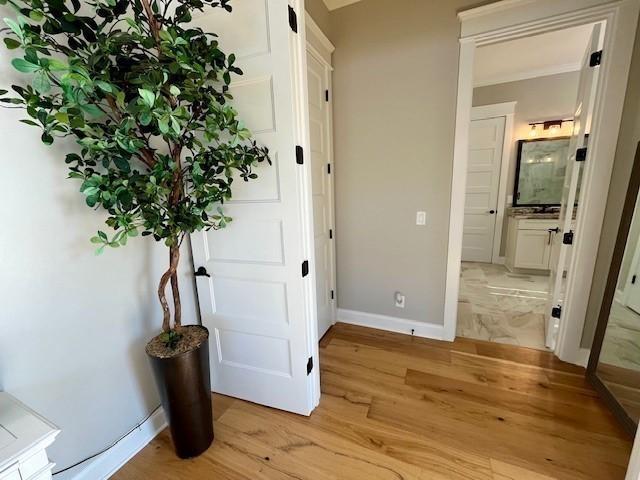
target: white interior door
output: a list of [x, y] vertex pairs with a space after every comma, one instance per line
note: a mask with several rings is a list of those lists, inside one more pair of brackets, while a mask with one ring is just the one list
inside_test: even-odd
[[462, 261], [470, 261], [492, 263], [492, 257], [502, 156], [505, 124], [505, 116], [487, 119], [475, 120], [471, 122], [469, 138], [469, 152], [467, 172], [463, 237], [462, 256]]
[[307, 51], [307, 71], [309, 106], [309, 120], [314, 226], [314, 242], [316, 265], [316, 287], [318, 330], [318, 338], [321, 338], [335, 321], [335, 276], [333, 212], [331, 157], [331, 127], [329, 101], [329, 67], [319, 60], [312, 52]]
[[[587, 145], [587, 136], [590, 132], [598, 80], [599, 67], [590, 65], [592, 54], [600, 50], [601, 36], [601, 25], [595, 24], [583, 60], [580, 75], [577, 100], [574, 117], [574, 128], [569, 147], [569, 156], [564, 180], [559, 221], [560, 235], [574, 234], [574, 244], [581, 228], [576, 225], [576, 233], [572, 230], [574, 210], [577, 203], [584, 162], [577, 154], [583, 152]], [[572, 243], [560, 243], [557, 263], [551, 264], [550, 291], [547, 319], [545, 326], [546, 346], [551, 349], [555, 348], [558, 329], [565, 298], [568, 272], [571, 264], [573, 251]]]
[[319, 399], [317, 358], [314, 293], [310, 181], [309, 163], [297, 164], [296, 146], [300, 144], [306, 152], [307, 127], [306, 119], [306, 89], [302, 88], [306, 76], [303, 15], [297, 15], [298, 33], [294, 33], [289, 23], [289, 6], [286, 0], [243, 0], [233, 3], [233, 14], [218, 9], [194, 22], [211, 32], [219, 34], [222, 49], [228, 53], [235, 52], [244, 75], [232, 81], [233, 104], [258, 141], [270, 149], [273, 166], [264, 165], [257, 169], [258, 179], [247, 183], [238, 178], [234, 183], [234, 198], [224, 205], [224, 210], [233, 220], [226, 229], [193, 234], [192, 239], [194, 268], [205, 267], [210, 277], [197, 276], [197, 285], [202, 321], [211, 333], [212, 388], [219, 393], [302, 414], [310, 414]]

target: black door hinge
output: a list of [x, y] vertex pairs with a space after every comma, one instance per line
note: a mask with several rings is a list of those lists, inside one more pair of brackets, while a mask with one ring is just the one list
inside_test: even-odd
[[332, 239], [333, 239], [333, 232], [331, 228], [329, 231], [329, 238]]
[[327, 90], [329, 89], [325, 90], [325, 101], [328, 102], [329, 100], [329, 90]]
[[327, 164], [327, 173], [330, 174], [331, 174], [331, 164]]
[[635, 284], [637, 279], [637, 275], [635, 273], [632, 277], [631, 282], [633, 284]]
[[602, 50], [598, 50], [600, 51], [593, 52], [590, 57], [589, 66], [592, 67], [598, 66], [601, 64], [602, 54]]
[[294, 9], [289, 5], [288, 8], [288, 13], [289, 23], [291, 30], [295, 33], [299, 32], [298, 31], [297, 15]]
[[331, 300], [334, 300], [334, 290], [331, 290], [330, 292], [330, 296]]
[[313, 357], [309, 357], [307, 363], [307, 375], [309, 375], [313, 369]]
[[574, 233], [571, 229], [570, 231], [563, 234], [563, 244], [568, 245], [573, 245]]
[[304, 162], [304, 155], [303, 148], [300, 146], [296, 146], [296, 163], [300, 165], [302, 165]]
[[587, 152], [587, 147], [583, 147], [576, 150], [576, 161], [580, 162], [584, 162], [586, 160]]
[[307, 276], [309, 272], [309, 264], [307, 260], [304, 260], [302, 264], [302, 276], [303, 278]]
[[558, 320], [561, 316], [562, 308], [561, 306], [557, 306], [552, 308], [551, 316], [554, 318], [558, 318]]

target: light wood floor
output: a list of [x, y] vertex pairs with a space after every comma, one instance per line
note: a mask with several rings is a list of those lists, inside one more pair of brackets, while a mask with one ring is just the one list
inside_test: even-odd
[[115, 480], [162, 479], [364, 479], [486, 480], [623, 479], [632, 444], [583, 377], [583, 369], [560, 362], [547, 352], [460, 338], [453, 343], [440, 342], [337, 323], [321, 341], [322, 400], [309, 419], [226, 397], [213, 395], [216, 441], [200, 458], [184, 461], [176, 458], [166, 429], [115, 475]]

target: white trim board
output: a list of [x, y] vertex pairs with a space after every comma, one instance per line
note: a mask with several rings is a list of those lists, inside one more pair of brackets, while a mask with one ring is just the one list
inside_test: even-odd
[[440, 340], [444, 339], [444, 326], [430, 323], [377, 314], [339, 308], [337, 311], [337, 321], [344, 323], [394, 332], [417, 336], [418, 337]]
[[581, 67], [581, 63], [569, 63], [571, 64], [558, 65], [551, 67], [539, 68], [510, 74], [493, 76], [482, 79], [474, 79], [474, 88], [486, 86], [506, 83], [554, 75], [579, 71]]
[[462, 22], [460, 43], [459, 70], [450, 207], [449, 242], [445, 295], [445, 313], [444, 324], [445, 338], [452, 341], [455, 336], [462, 242], [463, 219], [469, 132], [472, 104], [474, 58], [476, 47], [592, 23], [605, 24], [604, 52], [595, 108], [589, 158], [597, 158], [598, 162], [587, 162], [584, 173], [582, 205], [578, 208], [577, 225], [579, 230], [574, 248], [574, 257], [569, 274], [569, 283], [558, 338], [556, 353], [562, 360], [578, 364], [582, 361], [581, 342], [588, 299], [592, 281], [619, 130], [640, 4], [637, 0], [620, 0], [612, 3], [601, 0], [535, 0], [507, 0], [464, 12], [458, 15]]
[[114, 474], [141, 450], [163, 430], [167, 425], [166, 417], [163, 409], [159, 408], [143, 423], [137, 428], [126, 436], [110, 449], [97, 457], [77, 473], [70, 477], [74, 480], [85, 480], [108, 479]]
[[516, 100], [511, 102], [506, 102], [472, 107], [471, 116], [471, 120], [487, 119], [502, 116], [513, 115], [517, 104]]
[[[333, 53], [335, 51], [335, 47], [332, 43], [313, 19], [309, 13], [305, 11], [305, 22], [306, 27], [316, 38], [316, 39], [329, 54]], [[309, 38], [306, 39], [309, 40]]]

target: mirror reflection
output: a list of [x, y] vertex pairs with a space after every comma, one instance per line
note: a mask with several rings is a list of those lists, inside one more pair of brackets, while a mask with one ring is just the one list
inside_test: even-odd
[[632, 420], [637, 424], [640, 417], [640, 246], [640, 218], [639, 205], [637, 200], [620, 270], [617, 280], [615, 296], [612, 302], [596, 372], [598, 376]]
[[566, 170], [570, 138], [566, 137], [548, 139], [520, 140], [518, 146], [517, 166], [514, 198], [514, 206], [557, 206], [561, 204], [563, 184]]

